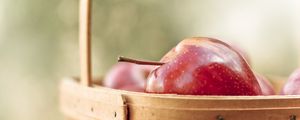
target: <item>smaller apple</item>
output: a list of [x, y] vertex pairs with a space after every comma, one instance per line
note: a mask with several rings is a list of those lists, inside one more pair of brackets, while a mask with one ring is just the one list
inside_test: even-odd
[[300, 95], [300, 68], [296, 70], [289, 76], [289, 77], [287, 81], [283, 87], [281, 91], [281, 94], [284, 95]]
[[106, 87], [130, 91], [140, 92], [144, 92], [145, 88], [146, 78], [147, 80], [148, 75], [153, 68], [153, 66], [142, 65], [138, 65], [131, 63], [121, 62], [119, 62], [113, 66], [106, 75], [105, 80], [104, 78], [103, 85]]
[[261, 75], [257, 73], [255, 73], [255, 75], [259, 84], [261, 88], [263, 96], [264, 95], [275, 95], [275, 90], [273, 86], [267, 78], [262, 75]]

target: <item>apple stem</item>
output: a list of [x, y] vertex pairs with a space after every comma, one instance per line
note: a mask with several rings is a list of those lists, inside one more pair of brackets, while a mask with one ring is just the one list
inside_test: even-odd
[[153, 61], [148, 61], [138, 60], [134, 59], [121, 56], [118, 57], [118, 62], [128, 62], [141, 65], [161, 65], [165, 64], [165, 63]]

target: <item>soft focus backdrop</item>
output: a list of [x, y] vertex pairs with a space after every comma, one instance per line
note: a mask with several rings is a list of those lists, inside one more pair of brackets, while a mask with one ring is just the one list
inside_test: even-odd
[[[116, 56], [121, 55], [152, 60], [157, 60], [172, 47], [185, 37], [196, 36], [207, 36], [234, 42], [246, 50], [250, 54], [252, 65], [255, 70], [264, 74], [286, 76], [297, 67], [297, 53], [300, 42], [300, 0], [294, 0], [246, 0], [170, 0], [166, 1], [158, 0], [94, 0], [93, 11], [93, 68], [95, 76], [103, 76], [110, 66], [116, 62]], [[58, 120], [63, 118], [59, 112], [58, 101], [58, 86], [60, 79], [66, 76], [79, 76], [78, 35], [78, 0], [0, 0], [0, 120]]]

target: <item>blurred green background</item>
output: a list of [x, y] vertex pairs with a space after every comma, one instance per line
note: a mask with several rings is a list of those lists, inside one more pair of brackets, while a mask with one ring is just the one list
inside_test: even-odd
[[[254, 0], [250, 1], [242, 0], [168, 0], [163, 1], [159, 0], [93, 0], [93, 67], [94, 76], [103, 76], [110, 66], [116, 62], [116, 56], [121, 55], [152, 60], [157, 60], [180, 41], [186, 37], [195, 36], [207, 36], [233, 42], [241, 46], [249, 53], [253, 67], [258, 72], [269, 75], [287, 76], [297, 67], [300, 41], [300, 1], [296, 0]], [[64, 117], [59, 113], [58, 100], [58, 84], [62, 77], [69, 76], [79, 76], [78, 33], [78, 0], [0, 0], [0, 120], [58, 120]]]

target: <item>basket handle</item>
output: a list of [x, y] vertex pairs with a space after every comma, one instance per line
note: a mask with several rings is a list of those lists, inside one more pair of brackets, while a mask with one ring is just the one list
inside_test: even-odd
[[79, 13], [79, 38], [80, 60], [80, 64], [81, 84], [85, 86], [91, 86], [92, 84], [92, 78], [91, 59], [91, 14], [92, 0], [80, 0]]

